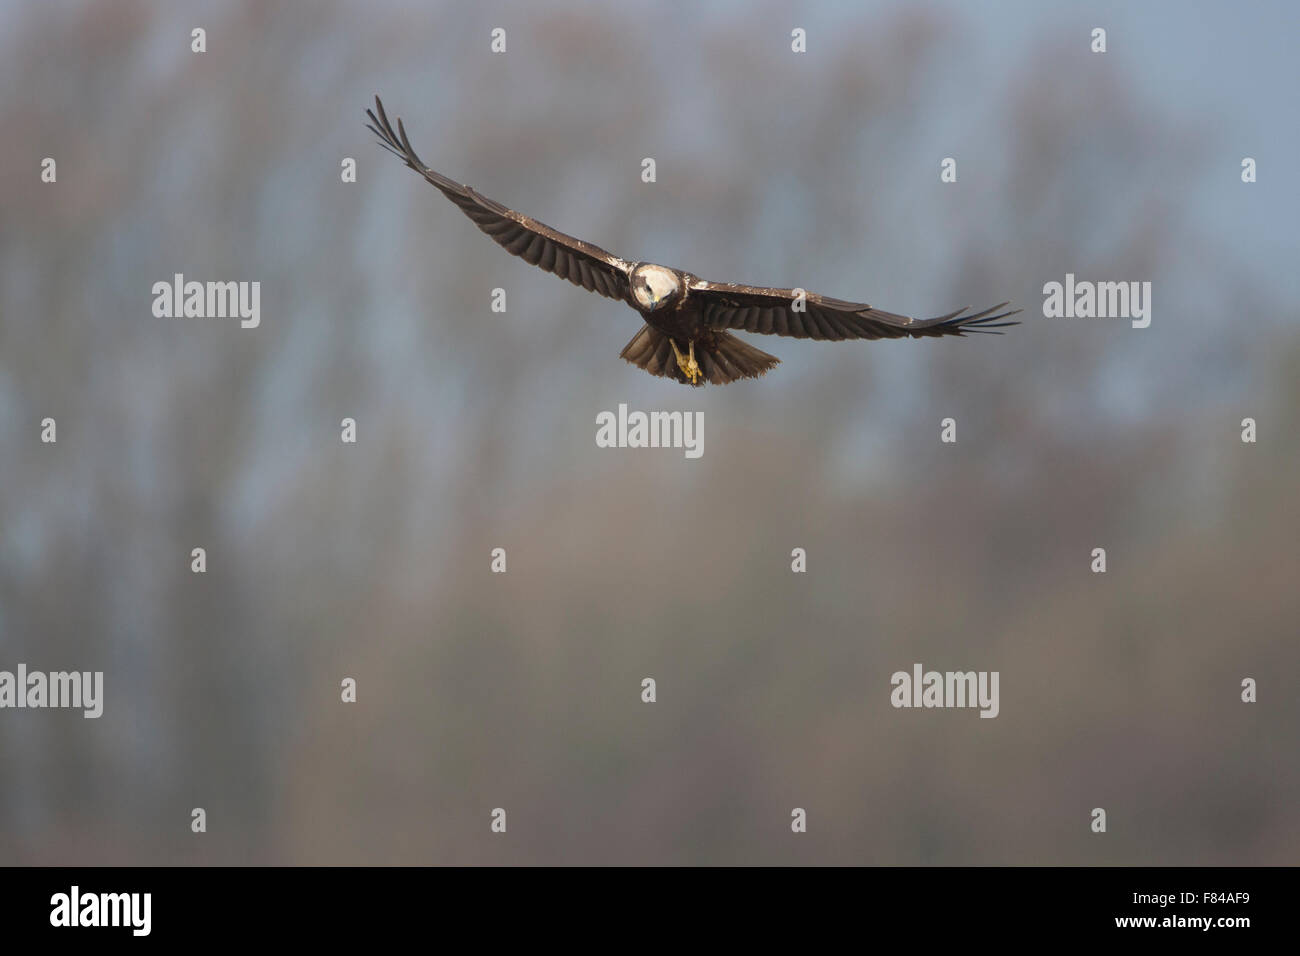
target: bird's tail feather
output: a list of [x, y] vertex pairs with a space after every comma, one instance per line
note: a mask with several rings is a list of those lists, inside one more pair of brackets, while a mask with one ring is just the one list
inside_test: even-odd
[[[759, 377], [778, 364], [779, 359], [754, 347], [726, 331], [708, 331], [696, 342], [695, 356], [706, 381], [713, 384], [724, 384], [741, 379]], [[654, 375], [671, 378], [684, 384], [691, 384], [677, 364], [672, 342], [666, 334], [646, 323], [623, 350], [620, 357]], [[679, 345], [685, 350], [687, 344], [682, 341]]]

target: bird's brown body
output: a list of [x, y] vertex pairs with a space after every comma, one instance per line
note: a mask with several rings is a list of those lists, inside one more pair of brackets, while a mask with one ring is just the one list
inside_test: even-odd
[[[639, 309], [635, 300], [628, 302], [634, 308], [638, 308], [647, 324], [680, 342], [697, 341], [704, 332], [711, 331], [705, 327], [699, 303], [691, 296], [687, 285], [684, 295], [670, 306], [651, 311]], [[696, 277], [683, 273], [690, 280], [698, 281]]]
[[683, 384], [698, 385], [707, 382], [722, 384], [742, 378], [758, 377], [779, 363], [778, 359], [711, 325], [706, 310], [707, 300], [691, 291], [703, 281], [691, 273], [647, 263], [636, 263], [628, 270], [631, 281], [628, 303], [640, 313], [646, 324], [621, 353], [624, 359], [656, 375], [673, 378]]

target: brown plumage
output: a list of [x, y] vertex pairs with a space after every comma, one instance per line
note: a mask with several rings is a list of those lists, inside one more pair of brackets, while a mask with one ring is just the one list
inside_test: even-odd
[[425, 166], [411, 146], [400, 118], [394, 131], [377, 96], [374, 111], [367, 110], [368, 128], [380, 138], [380, 142], [449, 198], [485, 233], [512, 254], [587, 289], [624, 302], [639, 312], [646, 323], [623, 350], [620, 357], [653, 374], [691, 385], [718, 384], [762, 376], [780, 360], [742, 341], [728, 330], [830, 341], [910, 337], [962, 336], [967, 332], [993, 332], [1018, 322], [1002, 321], [1020, 310], [1001, 311], [1008, 303], [966, 316], [964, 308], [932, 319], [919, 320], [856, 303], [798, 290], [709, 282], [682, 270], [625, 260], [493, 201]]

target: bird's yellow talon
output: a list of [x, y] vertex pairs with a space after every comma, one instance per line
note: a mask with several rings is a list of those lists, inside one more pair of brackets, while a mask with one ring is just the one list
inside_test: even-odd
[[688, 379], [692, 385], [696, 384], [697, 380], [703, 378], [703, 373], [694, 355], [694, 341], [689, 342], [689, 354], [684, 355], [677, 345], [675, 341], [670, 338], [670, 342], [673, 348], [679, 368]]

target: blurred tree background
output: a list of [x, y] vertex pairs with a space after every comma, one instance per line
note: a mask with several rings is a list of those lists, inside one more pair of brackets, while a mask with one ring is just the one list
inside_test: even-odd
[[[1295, 62], [1270, 56], [1296, 11], [1266, 4], [1239, 18], [1183, 3], [1153, 14], [934, 3], [846, 7], [780, 4], [349, 4], [347, 3], [16, 3], [0, 16], [0, 668], [104, 670], [106, 713], [0, 711], [0, 863], [858, 863], [1295, 864], [1300, 831], [1297, 448], [1300, 355], [1294, 260], [1295, 195], [1280, 158], [1294, 153]], [[1026, 323], [1000, 338], [843, 344], [758, 341], [784, 363], [763, 381], [691, 392], [618, 361], [637, 317], [507, 256], [364, 132], [361, 113], [378, 91], [428, 163], [494, 198], [627, 257], [676, 265], [714, 279], [808, 288], [921, 316], [1013, 298]], [[705, 411], [705, 456], [595, 448], [595, 414], [618, 406]], [[1001, 715], [892, 709], [889, 676], [912, 667], [1001, 671]], [[1119, 320], [1042, 318], [1043, 283], [1079, 279], [1153, 281], [1151, 328]], [[186, 278], [261, 281], [262, 323], [152, 317], [152, 283]], [[1222, 36], [1218, 90], [1183, 77], [1204, 60], [1191, 40]], [[1271, 154], [1256, 185], [1239, 182], [1241, 156]], [[1113, 24], [1109, 54], [1088, 51], [1096, 22]], [[491, 548], [508, 550], [508, 574], [487, 573]], [[958, 420], [958, 444], [939, 444], [939, 419]], [[507, 836], [488, 832], [492, 807], [509, 811]], [[1260, 681], [1259, 704], [1238, 701], [1244, 676]], [[1109, 833], [1089, 833], [1089, 810], [1107, 808]], [[808, 549], [809, 573], [790, 574], [791, 548]], [[190, 833], [190, 808], [207, 809], [209, 833]], [[808, 834], [789, 833], [794, 806], [808, 809]], [[958, 159], [957, 184], [938, 182], [943, 157]], [[38, 181], [43, 157], [58, 160], [58, 184]], [[1239, 441], [1244, 416], [1259, 420], [1258, 444]], [[789, 51], [794, 26], [809, 29], [807, 54]], [[489, 52], [490, 29], [507, 29], [507, 54]], [[357, 445], [338, 441], [343, 417], [358, 421]], [[44, 417], [58, 420], [58, 444], [39, 443]], [[340, 183], [342, 158], [358, 159], [358, 183]], [[1109, 572], [1090, 573], [1092, 548], [1107, 548]], [[339, 702], [344, 676], [357, 678], [358, 703]], [[190, 549], [202, 546], [209, 571], [190, 573]], [[207, 53], [190, 53], [192, 28], [207, 30]], [[508, 312], [489, 311], [495, 286], [508, 290]], [[640, 182], [644, 156], [657, 159], [658, 182]], [[645, 676], [657, 679], [658, 703], [639, 700]]]

